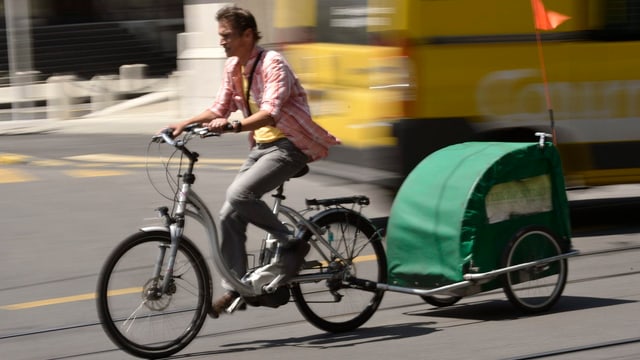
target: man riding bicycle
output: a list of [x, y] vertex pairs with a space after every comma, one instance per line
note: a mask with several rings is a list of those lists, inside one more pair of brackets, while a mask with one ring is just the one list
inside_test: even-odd
[[[223, 80], [213, 104], [201, 113], [181, 122], [169, 125], [173, 129], [173, 135], [178, 136], [187, 125], [195, 123], [206, 124], [211, 131], [222, 132], [231, 125], [234, 132], [248, 131], [251, 148], [248, 158], [227, 190], [225, 202], [220, 213], [220, 219], [223, 257], [235, 274], [240, 278], [247, 272], [246, 239], [247, 225], [251, 223], [273, 235], [285, 249], [281, 262], [281, 271], [288, 277], [294, 276], [300, 268], [304, 256], [309, 251], [309, 245], [298, 240], [276, 217], [266, 203], [261, 200], [264, 194], [271, 191], [303, 169], [308, 162], [327, 157], [329, 146], [338, 145], [340, 141], [312, 120], [306, 94], [295, 74], [281, 54], [258, 46], [261, 37], [254, 16], [247, 10], [232, 5], [219, 10], [216, 17], [220, 42], [228, 58], [225, 65]], [[211, 306], [210, 315], [216, 319], [239, 295], [230, 285], [223, 281], [223, 287], [228, 291]], [[230, 114], [240, 109], [245, 117], [241, 120], [229, 120]]]

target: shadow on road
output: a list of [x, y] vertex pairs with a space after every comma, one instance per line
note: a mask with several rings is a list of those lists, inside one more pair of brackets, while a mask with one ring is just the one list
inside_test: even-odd
[[274, 334], [274, 338], [264, 339], [253, 339], [247, 342], [234, 342], [221, 345], [225, 349], [202, 352], [181, 354], [171, 357], [171, 359], [192, 358], [196, 358], [200, 357], [207, 358], [214, 355], [237, 353], [243, 353], [247, 351], [254, 351], [277, 348], [292, 347], [315, 349], [331, 349], [357, 346], [369, 343], [377, 343], [381, 341], [387, 341], [427, 335], [439, 330], [429, 326], [436, 324], [434, 322], [421, 322], [423, 323], [396, 324], [384, 326], [365, 328], [361, 328], [354, 331], [340, 334], [322, 333], [315, 335], [296, 337], [278, 338]]
[[[484, 301], [463, 304], [450, 307], [432, 310], [409, 312], [405, 315], [453, 318], [481, 321], [496, 321], [513, 320], [526, 317], [535, 316], [535, 315], [524, 314], [517, 309], [507, 300], [497, 300], [493, 299]], [[558, 301], [550, 310], [538, 315], [544, 315], [604, 307], [613, 306], [635, 302], [631, 300], [574, 296], [563, 295]]]

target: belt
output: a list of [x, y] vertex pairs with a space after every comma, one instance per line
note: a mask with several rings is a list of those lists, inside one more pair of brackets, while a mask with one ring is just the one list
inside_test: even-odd
[[290, 141], [286, 138], [282, 138], [270, 142], [262, 143], [256, 143], [256, 148], [261, 149], [265, 149], [276, 145], [281, 144], [287, 141]]

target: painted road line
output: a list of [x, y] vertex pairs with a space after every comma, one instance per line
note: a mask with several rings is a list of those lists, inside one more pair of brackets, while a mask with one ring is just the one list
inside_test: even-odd
[[20, 154], [10, 153], [0, 153], [0, 164], [6, 165], [21, 164], [27, 163], [32, 158], [29, 156]]
[[78, 167], [85, 168], [102, 168], [107, 167], [114, 164], [104, 163], [83, 163], [79, 164], [75, 163], [74, 165]]
[[123, 170], [112, 170], [90, 169], [79, 169], [73, 170], [64, 171], [65, 174], [72, 177], [79, 178], [101, 177], [118, 176], [126, 175], [130, 173], [130, 172]]
[[[103, 153], [96, 154], [88, 154], [65, 157], [66, 160], [79, 161], [97, 163], [117, 163], [140, 164], [152, 164], [160, 162], [164, 162], [167, 160], [160, 157], [155, 157], [122, 155]], [[198, 161], [198, 163], [216, 165], [240, 165], [244, 163], [245, 159], [234, 158], [218, 159], [201, 157]]]
[[[97, 297], [95, 293], [88, 293], [83, 294], [33, 301], [0, 306], [0, 310], [21, 310], [39, 307], [61, 304], [83, 301], [89, 300], [93, 300]], [[140, 293], [143, 288], [141, 287], [132, 287], [108, 291], [108, 297]], [[377, 259], [376, 254], [368, 255], [359, 256], [354, 259], [354, 263], [373, 261]]]
[[40, 159], [29, 162], [31, 165], [45, 167], [53, 167], [70, 166], [75, 164], [69, 161], [68, 161], [52, 159]]
[[14, 169], [0, 169], [0, 184], [15, 183], [25, 182], [37, 180], [37, 178], [23, 171]]
[[[95, 293], [85, 293], [87, 294], [82, 294], [70, 296], [54, 298], [41, 300], [0, 306], [0, 309], [5, 310], [21, 310], [39, 307], [75, 302], [89, 300], [93, 300], [97, 297]], [[115, 296], [139, 293], [142, 291], [142, 287], [133, 287], [129, 288], [109, 291], [107, 296]]]
[[65, 157], [66, 160], [78, 161], [96, 163], [141, 163], [143, 164], [148, 162], [147, 156], [134, 156], [99, 153], [100, 154], [90, 154], [80, 155]]
[[[373, 261], [377, 261], [377, 255], [373, 254], [369, 255], [365, 255], [357, 256], [357, 257], [353, 259], [353, 263], [359, 263]], [[328, 267], [329, 263], [326, 261], [320, 261], [320, 264], [324, 267]]]

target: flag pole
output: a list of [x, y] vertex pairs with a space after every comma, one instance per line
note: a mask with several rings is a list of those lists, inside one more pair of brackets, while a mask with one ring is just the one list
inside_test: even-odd
[[536, 39], [538, 54], [539, 61], [542, 74], [544, 90], [546, 104], [550, 122], [551, 132], [553, 144], [557, 145], [555, 122], [553, 108], [551, 101], [550, 93], [544, 56], [543, 52], [541, 36], [540, 32], [536, 27]]
[[553, 143], [557, 144], [555, 124], [553, 109], [551, 101], [549, 86], [547, 76], [547, 72], [544, 57], [540, 30], [552, 30], [570, 18], [569, 16], [552, 11], [547, 11], [544, 6], [541, 0], [531, 0], [531, 6], [533, 15], [536, 38], [537, 48], [540, 66], [542, 74], [546, 103], [550, 121]]

